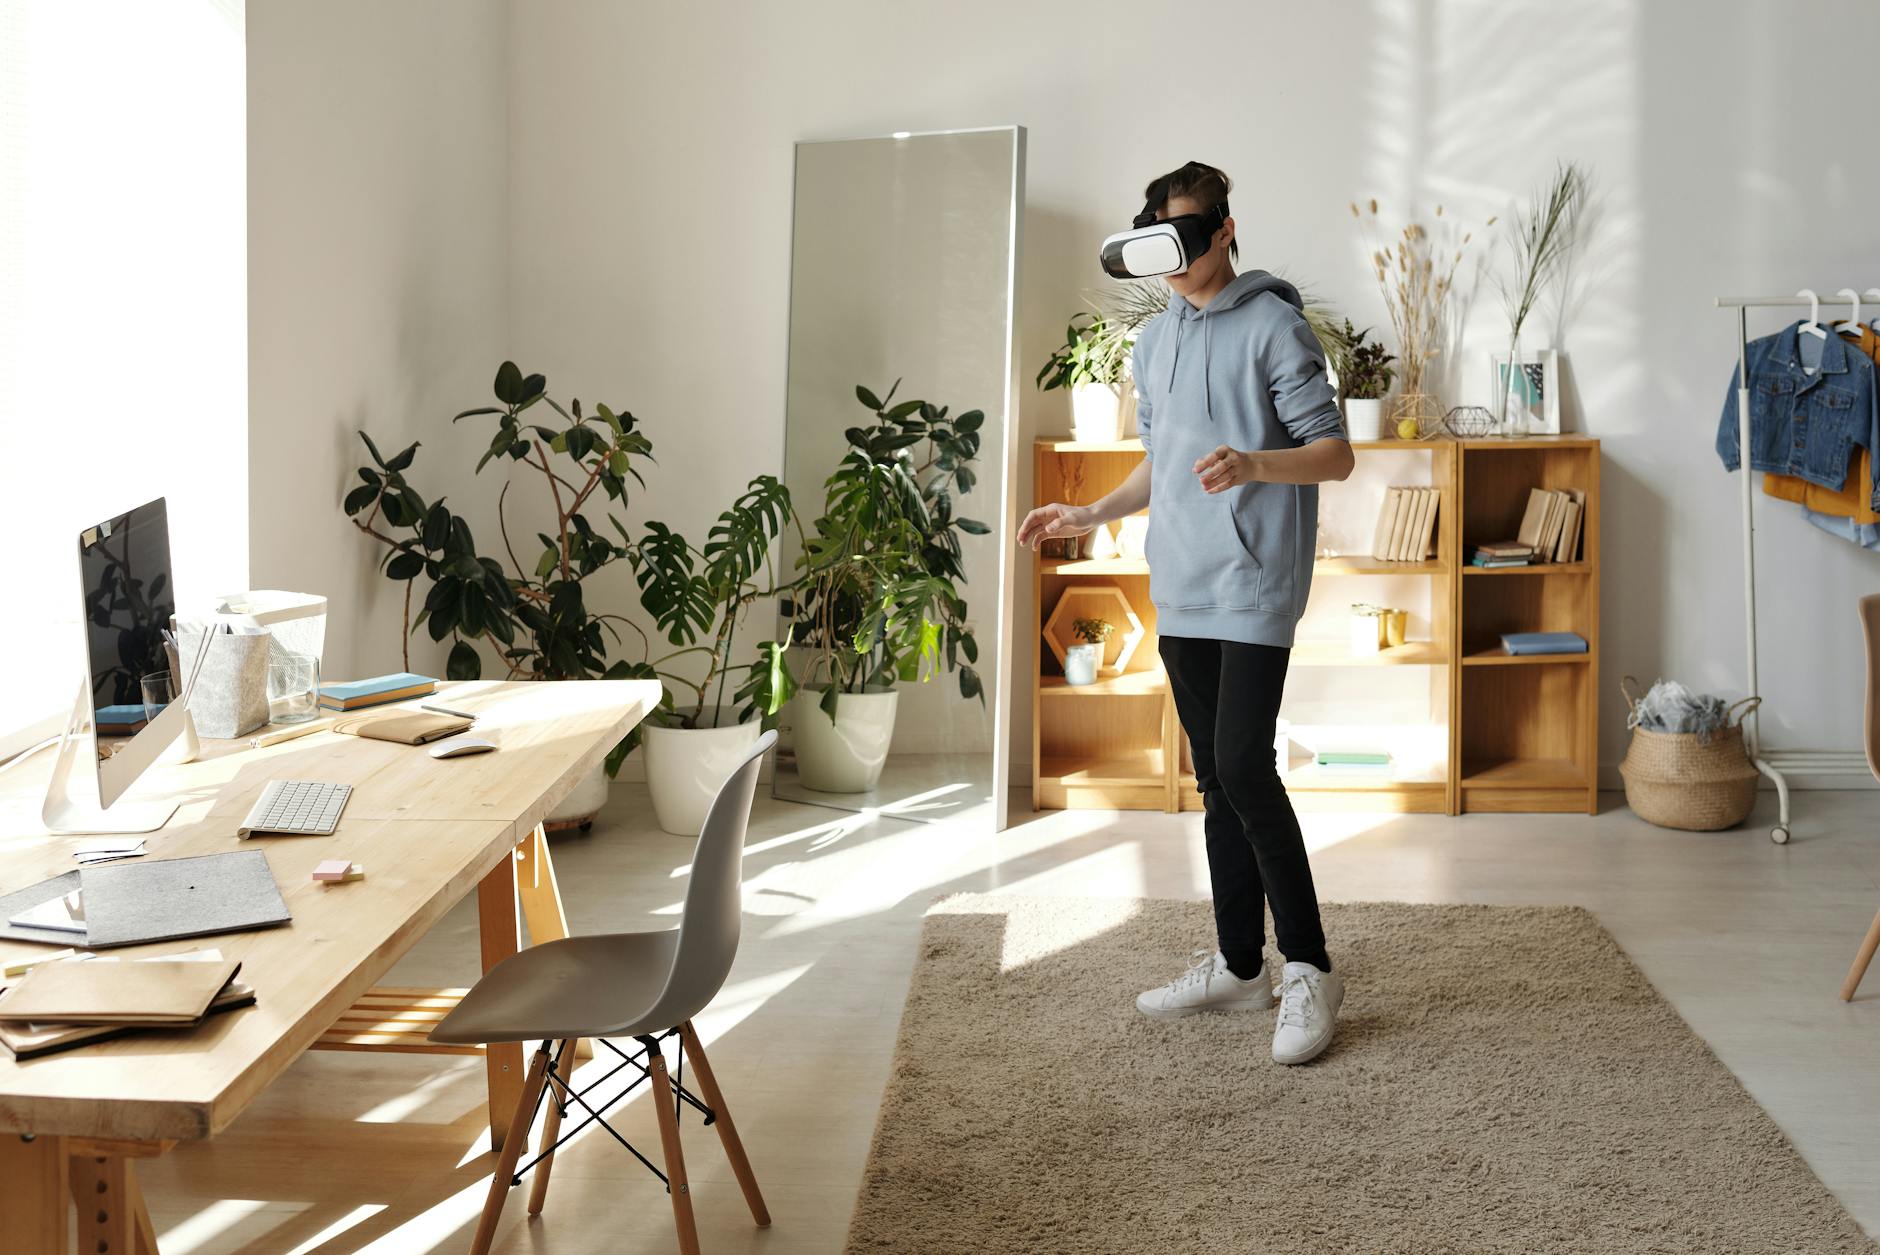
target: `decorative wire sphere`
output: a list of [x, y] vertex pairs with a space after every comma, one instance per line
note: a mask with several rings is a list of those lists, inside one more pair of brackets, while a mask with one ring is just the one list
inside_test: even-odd
[[1416, 422], [1418, 439], [1428, 439], [1441, 433], [1445, 422], [1438, 400], [1434, 395], [1426, 393], [1404, 393], [1394, 398], [1390, 411], [1390, 425], [1394, 430], [1405, 418]]
[[1496, 423], [1493, 414], [1484, 406], [1455, 406], [1449, 411], [1446, 420], [1450, 433], [1461, 439], [1476, 439], [1488, 437], [1495, 431]]

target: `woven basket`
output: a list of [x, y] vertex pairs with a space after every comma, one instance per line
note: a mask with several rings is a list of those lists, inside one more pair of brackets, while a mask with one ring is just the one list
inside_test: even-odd
[[[1729, 708], [1726, 726], [1712, 733], [1706, 742], [1694, 733], [1664, 733], [1636, 727], [1620, 769], [1629, 806], [1642, 818], [1661, 827], [1697, 831], [1713, 831], [1735, 827], [1747, 818], [1754, 805], [1759, 773], [1747, 756], [1740, 721], [1761, 702], [1759, 697], [1748, 697]], [[1640, 698], [1633, 691], [1638, 682], [1628, 675], [1619, 687], [1634, 711]]]

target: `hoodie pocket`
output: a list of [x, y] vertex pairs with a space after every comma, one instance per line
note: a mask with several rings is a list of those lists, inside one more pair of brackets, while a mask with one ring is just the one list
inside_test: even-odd
[[1157, 513], [1154, 507], [1146, 551], [1151, 570], [1151, 597], [1156, 605], [1172, 609], [1266, 609], [1261, 562], [1243, 539], [1237, 519], [1233, 492], [1210, 496], [1194, 488], [1193, 498]]
[[1243, 486], [1234, 493], [1231, 511], [1236, 537], [1248, 560], [1262, 572], [1255, 609], [1297, 616], [1301, 610], [1298, 601], [1300, 557], [1298, 550], [1302, 531], [1300, 513], [1300, 491], [1295, 485], [1259, 482]]

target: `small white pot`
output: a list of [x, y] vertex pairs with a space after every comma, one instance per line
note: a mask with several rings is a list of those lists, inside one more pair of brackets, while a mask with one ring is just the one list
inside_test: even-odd
[[588, 829], [598, 812], [608, 800], [610, 783], [603, 762], [597, 765], [579, 781], [567, 797], [553, 809], [544, 821], [546, 827], [557, 830], [573, 828]]
[[1089, 685], [1095, 683], [1105, 649], [1104, 645], [1085, 642], [1067, 646], [1064, 667], [1066, 683], [1073, 686]]
[[1348, 438], [1354, 441], [1377, 441], [1385, 438], [1384, 399], [1346, 398], [1345, 404]]
[[1115, 442], [1121, 438], [1122, 418], [1120, 390], [1114, 386], [1092, 383], [1080, 383], [1072, 385], [1073, 437], [1080, 442]]
[[[762, 732], [761, 719], [737, 724], [734, 708], [719, 708], [717, 725], [693, 729], [647, 725], [642, 729], [648, 785], [657, 822], [664, 831], [673, 835], [698, 837], [711, 805], [728, 776], [743, 760]], [[699, 721], [706, 726], [714, 722], [709, 713]]]
[[893, 689], [839, 694], [834, 721], [820, 707], [823, 689], [804, 687], [792, 699], [798, 776], [805, 787], [822, 792], [845, 793], [867, 792], [878, 783], [892, 738], [899, 692]]

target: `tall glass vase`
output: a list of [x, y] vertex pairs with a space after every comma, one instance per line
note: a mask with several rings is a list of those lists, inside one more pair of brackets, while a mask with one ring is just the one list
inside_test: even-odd
[[1531, 416], [1534, 400], [1528, 375], [1523, 365], [1519, 333], [1511, 335], [1507, 360], [1497, 367], [1496, 414], [1498, 434], [1504, 438], [1519, 439], [1531, 435]]

